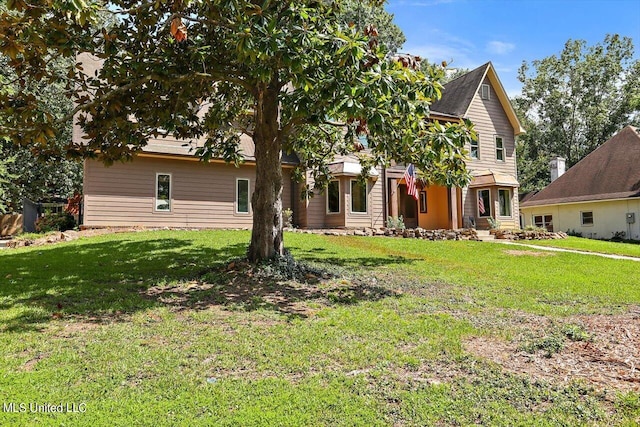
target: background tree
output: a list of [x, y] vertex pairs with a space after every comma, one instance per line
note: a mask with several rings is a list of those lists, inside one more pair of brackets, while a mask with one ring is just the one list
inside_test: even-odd
[[523, 84], [522, 95], [513, 100], [528, 133], [520, 137], [517, 147], [518, 168], [524, 192], [539, 189], [549, 183], [548, 161], [555, 156], [565, 157], [569, 168], [607, 140], [616, 132], [628, 124], [637, 123], [640, 106], [640, 61], [633, 59], [634, 47], [631, 38], [608, 35], [603, 42], [589, 47], [583, 40], [569, 40], [560, 54], [523, 64], [519, 71], [519, 79]]
[[375, 3], [365, 0], [343, 0], [341, 11], [337, 17], [340, 23], [344, 26], [354, 25], [358, 30], [363, 31], [367, 26], [371, 25], [376, 28], [379, 33], [378, 40], [384, 50], [390, 53], [396, 53], [400, 51], [406, 39], [402, 31], [394, 22], [394, 15], [387, 12], [380, 2]]
[[[32, 150], [33, 147], [21, 145], [8, 138], [0, 138], [0, 163], [4, 163], [5, 179], [0, 175], [0, 204], [10, 211], [21, 211], [24, 197], [35, 201], [54, 196], [65, 198], [69, 197], [82, 188], [82, 164], [80, 159], [67, 159], [59, 149], [71, 139], [72, 125], [70, 121], [66, 121], [54, 140], [49, 141], [50, 147], [46, 150]], [[37, 100], [40, 109], [49, 113], [57, 119], [69, 114], [73, 107], [72, 99], [64, 96], [64, 79], [54, 81], [33, 81], [27, 86], [25, 81], [24, 94], [28, 94]], [[7, 56], [0, 56], [0, 93], [5, 95], [14, 94], [18, 89], [19, 83], [15, 70], [9, 65]], [[58, 60], [51, 64], [51, 68], [58, 69], [57, 74], [64, 72], [67, 67], [75, 65], [72, 58]], [[6, 13], [6, 4], [0, 4], [0, 13]]]
[[[240, 0], [144, 2], [133, 0], [115, 0], [93, 5], [81, 1], [28, 4], [21, 0], [13, 0], [7, 4], [17, 12], [0, 17], [0, 48], [16, 71], [20, 85], [16, 94], [0, 97], [0, 110], [8, 119], [2, 131], [36, 150], [48, 150], [63, 124], [75, 114], [88, 139], [81, 145], [68, 144], [57, 148], [70, 155], [93, 156], [107, 163], [132, 158], [153, 137], [168, 133], [187, 140], [202, 138], [206, 144], [196, 151], [205, 160], [215, 156], [236, 163], [241, 161], [238, 145], [242, 132], [251, 136], [255, 144], [257, 182], [252, 197], [253, 225], [248, 257], [252, 262], [282, 254], [282, 174], [280, 159], [282, 151], [298, 153], [319, 179], [328, 173], [327, 164], [336, 153], [359, 151], [355, 136], [366, 134], [370, 151], [360, 159], [365, 167], [395, 160], [416, 165], [434, 181], [449, 185], [464, 185], [469, 179], [465, 169], [463, 146], [474, 135], [466, 125], [441, 125], [427, 123], [429, 104], [438, 98], [443, 70], [434, 68], [426, 77], [409, 56], [391, 61], [370, 26], [366, 34], [340, 23], [342, 2], [307, 0], [293, 2]], [[65, 81], [65, 95], [76, 101], [76, 107], [65, 118], [57, 118], [43, 109], [24, 89], [32, 81]], [[69, 65], [61, 74], [49, 66], [55, 58], [72, 57], [77, 52], [89, 52], [104, 62], [95, 77]], [[112, 13], [117, 22], [96, 32], [90, 23], [99, 9]]]

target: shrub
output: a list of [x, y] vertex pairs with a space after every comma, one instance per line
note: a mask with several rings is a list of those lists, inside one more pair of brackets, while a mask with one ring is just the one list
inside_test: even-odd
[[389, 216], [387, 219], [387, 228], [393, 228], [403, 230], [406, 228], [404, 222], [402, 214], [401, 216], [397, 217], [398, 218]]
[[48, 212], [37, 219], [35, 226], [37, 231], [43, 233], [53, 231], [64, 231], [75, 228], [76, 224], [74, 217], [69, 212], [52, 213]]
[[487, 218], [487, 219], [491, 229], [499, 229], [501, 224], [501, 222], [492, 217]]
[[293, 227], [293, 212], [291, 209], [287, 208], [288, 209], [283, 210], [282, 214], [283, 216], [283, 223], [284, 227], [291, 228]]

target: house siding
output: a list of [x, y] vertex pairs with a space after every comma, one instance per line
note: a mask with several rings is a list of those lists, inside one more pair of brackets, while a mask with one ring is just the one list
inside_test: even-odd
[[[603, 239], [610, 239], [614, 232], [624, 231], [627, 238], [640, 240], [640, 199], [631, 199], [578, 203], [544, 206], [522, 207], [522, 214], [525, 225], [534, 225], [533, 217], [537, 215], [552, 215], [554, 231], [573, 231], [582, 233], [583, 237]], [[581, 225], [581, 212], [593, 212], [594, 225]], [[626, 224], [626, 213], [635, 213], [635, 224]]]
[[[471, 159], [466, 162], [468, 170], [472, 171], [488, 170], [517, 177], [514, 130], [507, 116], [489, 79], [485, 78], [482, 84], [490, 85], [490, 99], [481, 99], [480, 90], [475, 94], [466, 116], [472, 121], [476, 131], [479, 135], [479, 159]], [[471, 217], [477, 218], [477, 201], [475, 195], [475, 188], [464, 187], [462, 191], [463, 215], [464, 219]], [[517, 188], [512, 188], [512, 218], [498, 218], [504, 228], [519, 228], [519, 206]], [[496, 158], [495, 135], [503, 137], [505, 161], [498, 161]], [[492, 187], [492, 199], [497, 209], [497, 187]], [[477, 225], [480, 229], [488, 227], [486, 220], [480, 220]], [[470, 146], [466, 146], [467, 150], [470, 151]]]
[[[252, 214], [235, 214], [236, 178], [245, 178], [250, 180], [250, 193], [255, 189], [255, 167], [251, 165], [243, 165], [238, 168], [221, 163], [205, 163], [188, 160], [138, 157], [131, 163], [117, 163], [109, 168], [94, 160], [86, 160], [84, 171], [84, 225], [91, 227], [120, 226], [217, 228], [250, 228], [252, 224]], [[154, 212], [156, 173], [171, 173], [171, 212]], [[283, 169], [283, 209], [292, 207], [291, 177], [289, 170]]]

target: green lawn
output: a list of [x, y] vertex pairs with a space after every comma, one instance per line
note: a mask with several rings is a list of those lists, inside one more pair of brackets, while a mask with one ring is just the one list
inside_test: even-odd
[[599, 240], [576, 237], [569, 237], [565, 239], [551, 240], [544, 240], [532, 242], [525, 242], [537, 245], [579, 250], [585, 251], [636, 257], [640, 257], [640, 242], [636, 243], [632, 243], [614, 242]]
[[[273, 279], [234, 260], [245, 254], [249, 232], [213, 231], [160, 231], [107, 235], [49, 246], [0, 251], [0, 380], [0, 425], [130, 426], [289, 425], [383, 425], [636, 425], [640, 420], [640, 393], [626, 390], [602, 390], [580, 381], [566, 383], [542, 380], [510, 372], [499, 365], [468, 351], [464, 343], [474, 337], [515, 341], [527, 326], [515, 320], [530, 316], [560, 324], [576, 315], [620, 315], [640, 304], [639, 264], [561, 252], [543, 256], [534, 250], [481, 242], [434, 242], [406, 239], [325, 236], [287, 233], [285, 243], [296, 259], [336, 274], [319, 282], [311, 275], [305, 283]], [[75, 405], [84, 412], [66, 413], [30, 412], [29, 403]], [[10, 412], [10, 402], [27, 404], [26, 412]]]

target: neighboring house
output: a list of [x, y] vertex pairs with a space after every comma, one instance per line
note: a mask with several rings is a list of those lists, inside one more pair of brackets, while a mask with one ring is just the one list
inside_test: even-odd
[[640, 240], [640, 135], [637, 128], [627, 126], [564, 173], [560, 172], [556, 180], [521, 204], [521, 208], [525, 225], [534, 225], [556, 231], [573, 231], [581, 233], [585, 237], [603, 239], [613, 238], [614, 234], [624, 232], [626, 238]]
[[[519, 214], [515, 151], [515, 136], [524, 132], [491, 63], [487, 63], [463, 76], [446, 84], [442, 99], [432, 105], [432, 120], [455, 122], [468, 117], [474, 124], [479, 136], [479, 142], [467, 148], [470, 154], [468, 165], [474, 179], [466, 188], [447, 188], [434, 185], [420, 189], [419, 202], [407, 196], [403, 177], [405, 166], [373, 169], [366, 187], [357, 180], [361, 168], [356, 156], [339, 156], [329, 166], [334, 178], [324, 192], [306, 200], [300, 198], [300, 187], [312, 182], [293, 183], [291, 173], [297, 162], [296, 156], [283, 156], [283, 209], [292, 208], [294, 225], [303, 228], [383, 227], [388, 216], [403, 216], [407, 226], [431, 229], [469, 226], [488, 227], [488, 217], [495, 217], [506, 228], [517, 227]], [[184, 142], [168, 138], [151, 140], [133, 162], [115, 164], [107, 168], [93, 159], [85, 162], [84, 185], [84, 225], [88, 227], [123, 226], [186, 227], [203, 228], [252, 227], [251, 194], [256, 177], [253, 141], [245, 135], [240, 142], [245, 163], [238, 168], [220, 161], [200, 162]], [[74, 126], [74, 141], [81, 142], [81, 130]], [[84, 63], [85, 69], [91, 72], [91, 65]], [[481, 199], [485, 211], [478, 210]]]

